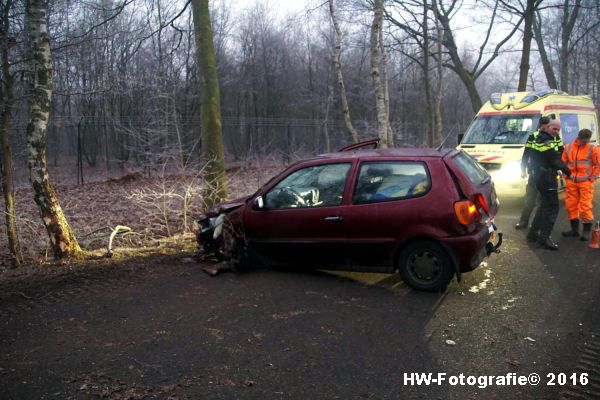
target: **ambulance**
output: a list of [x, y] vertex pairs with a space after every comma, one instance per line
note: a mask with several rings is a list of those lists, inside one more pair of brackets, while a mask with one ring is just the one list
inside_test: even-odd
[[[565, 144], [571, 143], [577, 136], [579, 130], [586, 128], [592, 131], [591, 143], [599, 144], [598, 120], [595, 107], [590, 96], [575, 96], [553, 89], [541, 90], [543, 91], [531, 92], [493, 93], [477, 114], [464, 135], [459, 136], [459, 148], [471, 155], [489, 172], [493, 180], [499, 197], [516, 197], [524, 195], [527, 178], [521, 178], [520, 164], [527, 138], [538, 129], [539, 117], [546, 116], [552, 119], [558, 119], [561, 123], [561, 137]], [[558, 177], [560, 186], [564, 187], [563, 179]]]

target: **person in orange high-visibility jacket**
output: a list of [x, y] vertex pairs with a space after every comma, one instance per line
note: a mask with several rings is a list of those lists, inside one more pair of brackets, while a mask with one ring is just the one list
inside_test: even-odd
[[[600, 177], [600, 147], [594, 145], [590, 143], [592, 132], [588, 129], [582, 129], [578, 134], [578, 136], [572, 143], [565, 146], [562, 157], [563, 162], [568, 166], [572, 173], [570, 178], [566, 182], [566, 189], [565, 204], [568, 216], [571, 226], [571, 231], [563, 232], [563, 236], [570, 237], [579, 237], [583, 241], [589, 240], [594, 218], [592, 210], [592, 204], [594, 192], [594, 181]], [[583, 225], [583, 231], [581, 235], [579, 233], [579, 218], [581, 217]]]

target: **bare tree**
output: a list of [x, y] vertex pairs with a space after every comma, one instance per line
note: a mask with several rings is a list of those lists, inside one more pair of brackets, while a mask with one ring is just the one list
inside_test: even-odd
[[342, 105], [342, 109], [346, 126], [351, 135], [354, 142], [358, 142], [358, 134], [353, 126], [348, 103], [345, 85], [344, 83], [341, 65], [342, 38], [342, 34], [335, 12], [333, 0], [329, 0], [329, 11], [334, 28], [335, 42], [333, 52], [333, 64], [337, 82], [340, 92], [340, 98]]
[[523, 28], [523, 32], [521, 58], [519, 69], [519, 81], [517, 91], [525, 91], [527, 88], [527, 84], [530, 65], [531, 43], [534, 36], [534, 26], [535, 14], [543, 1], [543, 0], [519, 0], [517, 2], [513, 1], [500, 0], [501, 5], [512, 14], [522, 16]]
[[385, 89], [381, 74], [382, 62], [382, 55], [381, 51], [382, 45], [380, 42], [384, 11], [383, 0], [375, 0], [373, 9], [374, 15], [373, 21], [371, 27], [370, 43], [371, 59], [371, 74], [375, 96], [376, 107], [378, 126], [378, 135], [380, 139], [380, 147], [385, 148], [389, 147], [388, 131], [389, 119], [386, 111], [385, 96]]
[[434, 104], [433, 95], [431, 87], [430, 68], [430, 47], [429, 20], [428, 14], [429, 12], [429, 6], [427, 0], [423, 0], [423, 19], [422, 23], [423, 41], [423, 54], [422, 58], [423, 82], [425, 98], [427, 121], [427, 127], [426, 131], [427, 139], [427, 144], [430, 148], [434, 145], [435, 137], [434, 120], [433, 116], [434, 108]]
[[530, 65], [529, 64], [531, 48], [531, 44], [533, 37], [533, 22], [535, 18], [535, 12], [543, 0], [527, 0], [523, 12], [524, 20], [522, 56], [521, 58], [518, 91], [525, 91], [527, 87], [527, 82]]
[[224, 150], [222, 137], [221, 124], [220, 96], [211, 24], [208, 4], [208, 0], [192, 0], [198, 63], [202, 80], [201, 121], [201, 128], [203, 155], [204, 159], [207, 164], [206, 171], [206, 176], [209, 187], [206, 200], [207, 207], [211, 208], [227, 197], [227, 188], [224, 161]]
[[[425, 133], [423, 140], [427, 146], [434, 147], [438, 142], [441, 135], [441, 109], [443, 66], [444, 57], [441, 48], [441, 42], [437, 39], [440, 35], [439, 22], [434, 17], [432, 23], [430, 13], [435, 4], [435, 0], [431, 4], [426, 0], [418, 0], [416, 1], [394, 1], [394, 12], [387, 12], [385, 16], [392, 26], [400, 29], [402, 33], [399, 37], [396, 32], [392, 30], [392, 35], [401, 54], [419, 68], [421, 72], [422, 94], [420, 100], [424, 102]], [[411, 46], [405, 46], [410, 40]], [[435, 29], [429, 28], [433, 24]]]
[[56, 259], [79, 254], [81, 250], [76, 238], [67, 221], [50, 180], [46, 158], [46, 140], [52, 95], [52, 63], [47, 22], [47, 4], [45, 0], [27, 0], [25, 14], [29, 47], [31, 90], [29, 98], [30, 102], [27, 135], [28, 160], [30, 179], [34, 192], [34, 199], [40, 210], [43, 223], [47, 230], [51, 244]]
[[[432, 116], [433, 122], [432, 128], [433, 132], [433, 145], [438, 146], [438, 140], [443, 140], [442, 135], [442, 97], [444, 77], [443, 58], [443, 52], [441, 40], [436, 40], [436, 79], [437, 77], [436, 92], [434, 95]], [[442, 29], [439, 20], [435, 19], [435, 23], [436, 35], [438, 38], [442, 36]], [[432, 0], [432, 4], [435, 8], [437, 0]]]
[[[576, 74], [571, 74], [571, 67], [577, 71], [585, 66], [578, 66], [573, 57], [577, 52], [578, 47], [590, 37], [594, 36], [595, 31], [600, 25], [600, 21], [597, 17], [598, 5], [591, 2], [583, 2], [579, 0], [562, 0], [562, 2], [551, 3], [549, 7], [536, 13], [534, 24], [534, 33], [541, 60], [548, 83], [551, 88], [559, 88], [564, 91], [569, 91], [571, 87], [570, 82]], [[552, 62], [550, 51], [558, 55], [558, 78]], [[554, 29], [560, 24], [560, 29]]]
[[570, 45], [571, 37], [581, 6], [581, 0], [575, 0], [573, 4], [568, 0], [564, 0], [563, 7], [563, 17], [561, 23], [561, 37], [559, 53], [559, 68], [560, 84], [561, 90], [567, 92], [569, 89], [569, 57], [572, 51], [572, 49]]
[[383, 29], [380, 29], [379, 34], [379, 43], [381, 58], [382, 82], [384, 86], [384, 97], [385, 111], [387, 118], [387, 141], [389, 147], [394, 147], [394, 136], [391, 125], [390, 120], [390, 100], [389, 89], [388, 66], [388, 59], [383, 34]]
[[513, 27], [495, 46], [490, 56], [484, 62], [484, 57], [488, 52], [487, 45], [490, 39], [492, 31], [495, 26], [498, 8], [498, 1], [495, 1], [492, 9], [492, 13], [484, 39], [476, 55], [476, 59], [471, 69], [467, 66], [460, 55], [450, 23], [451, 19], [456, 13], [461, 3], [457, 0], [450, 0], [448, 5], [444, 4], [443, 0], [439, 0], [433, 6], [433, 10], [443, 29], [442, 43], [448, 52], [451, 63], [444, 64], [458, 75], [466, 88], [470, 99], [473, 111], [476, 112], [482, 107], [482, 101], [475, 83], [481, 75], [492, 63], [500, 54], [500, 52], [505, 43], [515, 34], [523, 18], [522, 14], [518, 21]]
[[0, 168], [5, 206], [5, 217], [9, 250], [13, 267], [17, 267], [23, 263], [23, 258], [19, 240], [16, 219], [16, 214], [13, 177], [13, 163], [11, 147], [9, 138], [12, 122], [12, 113], [15, 99], [14, 90], [14, 77], [10, 67], [9, 55], [11, 43], [14, 44], [15, 38], [11, 30], [11, 12], [13, 5], [12, 0], [7, 0], [0, 5], [0, 21], [1, 59], [0, 108], [0, 143], [1, 149], [0, 153], [1, 159]]
[[547, 82], [549, 87], [553, 89], [558, 89], [558, 81], [554, 72], [550, 58], [545, 46], [542, 30], [540, 13], [536, 13], [536, 16], [533, 22], [534, 37], [537, 45]]

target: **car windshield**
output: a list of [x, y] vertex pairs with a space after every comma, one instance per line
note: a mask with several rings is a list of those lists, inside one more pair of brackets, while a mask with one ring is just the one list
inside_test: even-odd
[[518, 115], [512, 114], [504, 114], [502, 115], [489, 115], [477, 116], [470, 126], [461, 143], [470, 144], [525, 144], [529, 135], [537, 128], [540, 114], [522, 114]]

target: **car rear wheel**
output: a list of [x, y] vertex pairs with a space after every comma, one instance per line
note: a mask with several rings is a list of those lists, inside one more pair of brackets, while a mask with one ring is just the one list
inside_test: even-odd
[[433, 292], [445, 290], [451, 279], [454, 271], [449, 256], [443, 247], [437, 243], [430, 241], [418, 241], [410, 244], [401, 251], [398, 258], [397, 270], [405, 283], [409, 286], [414, 289]]

